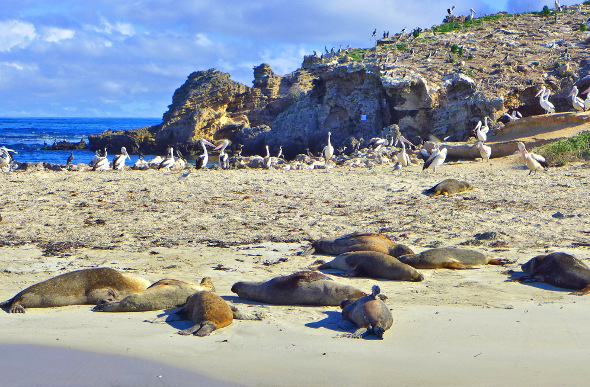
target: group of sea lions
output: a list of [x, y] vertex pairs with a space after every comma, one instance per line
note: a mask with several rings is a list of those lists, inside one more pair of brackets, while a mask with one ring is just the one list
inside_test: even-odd
[[[258, 314], [251, 315], [240, 312], [215, 293], [211, 277], [205, 277], [199, 285], [173, 279], [162, 279], [151, 285], [145, 279], [122, 274], [112, 268], [91, 268], [66, 273], [28, 287], [0, 305], [11, 313], [24, 313], [26, 308], [35, 308], [74, 305], [96, 305], [92, 310], [107, 312], [132, 312], [168, 309], [182, 307], [176, 316], [190, 320], [194, 325], [177, 333], [205, 336], [217, 329], [230, 325], [234, 319], [261, 319]], [[308, 252], [337, 255], [332, 261], [321, 264], [313, 269], [321, 270], [332, 269], [345, 271], [347, 275], [404, 281], [422, 281], [425, 277], [415, 269], [432, 269], [436, 268], [465, 269], [484, 264], [504, 265], [507, 261], [490, 258], [477, 251], [452, 247], [430, 249], [416, 254], [406, 246], [398, 244], [379, 234], [357, 232], [336, 238], [325, 238], [313, 242]], [[352, 286], [340, 284], [321, 272], [313, 270], [304, 270], [287, 275], [275, 277], [265, 282], [236, 282], [231, 289], [241, 299], [271, 304], [290, 305], [341, 306], [343, 319], [356, 324], [358, 329], [348, 336], [357, 338], [372, 334], [382, 338], [384, 332], [392, 326], [393, 319], [391, 311], [384, 302], [378, 286], [374, 285], [370, 295]], [[575, 290], [574, 294], [590, 293], [590, 268], [578, 259], [568, 254], [558, 253], [536, 256], [521, 266], [526, 276], [517, 277], [511, 281], [541, 281], [559, 287]]]

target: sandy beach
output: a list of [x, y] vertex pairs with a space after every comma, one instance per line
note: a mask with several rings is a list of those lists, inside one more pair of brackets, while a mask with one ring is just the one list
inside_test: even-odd
[[[368, 169], [342, 167], [326, 170], [251, 170], [80, 172], [23, 172], [2, 174], [1, 197], [0, 300], [6, 300], [31, 284], [80, 268], [110, 267], [154, 281], [167, 277], [197, 283], [205, 276], [212, 277], [217, 293], [241, 310], [265, 313], [263, 321], [237, 321], [205, 338], [179, 336], [175, 332], [191, 325], [188, 321], [156, 324], [143, 321], [162, 315], [163, 311], [136, 313], [97, 313], [89, 305], [27, 310], [24, 315], [0, 313], [0, 361], [10, 366], [8, 385], [195, 385], [199, 379], [203, 384], [286, 385], [497, 385], [502, 384], [581, 385], [590, 375], [585, 366], [590, 335], [584, 324], [590, 317], [590, 296], [573, 296], [566, 290], [539, 283], [506, 282], [506, 270], [520, 271], [520, 265], [536, 255], [560, 250], [587, 261], [590, 257], [590, 164], [578, 163], [530, 175], [518, 154], [486, 162], [476, 161], [446, 163], [434, 173], [416, 165], [395, 172], [391, 164]], [[379, 232], [419, 252], [433, 247], [458, 246], [475, 249], [493, 257], [515, 261], [507, 266], [484, 266], [474, 270], [421, 270], [424, 282], [403, 282], [344, 277], [331, 273], [333, 279], [368, 292], [378, 282], [394, 317], [394, 326], [385, 333], [384, 340], [357, 340], [341, 337], [355, 328], [341, 319], [340, 308], [266, 305], [239, 300], [230, 290], [233, 283], [243, 280], [262, 280], [304, 269], [325, 256], [300, 254], [312, 240], [356, 231]], [[428, 197], [421, 192], [448, 177], [470, 182], [476, 189], [447, 197]], [[495, 232], [495, 239], [477, 240], [476, 233]], [[73, 371], [69, 357], [80, 359], [80, 365]]]

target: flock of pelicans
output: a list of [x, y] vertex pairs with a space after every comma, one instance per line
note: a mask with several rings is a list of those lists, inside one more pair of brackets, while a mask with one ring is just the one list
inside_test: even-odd
[[[312, 253], [335, 256], [328, 262], [318, 260], [304, 270], [275, 277], [263, 282], [241, 281], [234, 283], [230, 290], [242, 300], [279, 305], [341, 306], [343, 320], [356, 324], [357, 330], [344, 336], [359, 338], [374, 334], [382, 340], [384, 332], [392, 326], [393, 318], [390, 308], [383, 302], [388, 298], [380, 293], [380, 288], [374, 285], [370, 295], [353, 286], [341, 284], [319, 271], [336, 270], [350, 277], [366, 277], [384, 280], [420, 282], [425, 278], [417, 269], [474, 269], [480, 265], [502, 265], [512, 262], [490, 258], [475, 250], [452, 247], [433, 248], [416, 254], [408, 247], [394, 242], [380, 234], [354, 232], [344, 236], [316, 240], [298, 256], [304, 257]], [[10, 313], [24, 313], [26, 308], [56, 307], [70, 305], [97, 305], [92, 310], [103, 312], [138, 312], [182, 308], [176, 312], [167, 314], [150, 322], [169, 322], [180, 319], [190, 320], [193, 325], [177, 333], [185, 335], [205, 336], [218, 329], [230, 325], [234, 319], [260, 320], [264, 316], [260, 313], [244, 313], [231, 306], [216, 293], [211, 277], [205, 277], [199, 285], [174, 279], [162, 279], [152, 284], [143, 278], [129, 276], [110, 268], [91, 268], [69, 272], [30, 286], [0, 305]], [[521, 266], [523, 273], [511, 271], [503, 273], [513, 275], [507, 281], [523, 281], [544, 282], [557, 287], [575, 290], [573, 294], [581, 295], [590, 292], [590, 268], [577, 258], [565, 253], [556, 252], [534, 257]]]

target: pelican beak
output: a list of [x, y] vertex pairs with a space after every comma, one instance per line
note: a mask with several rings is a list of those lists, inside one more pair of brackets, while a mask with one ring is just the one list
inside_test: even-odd
[[404, 143], [408, 144], [413, 147], [416, 146], [413, 143], [408, 140], [403, 136], [401, 136], [401, 141], [406, 142]]
[[204, 143], [209, 146], [212, 147], [216, 148], [215, 147], [215, 145], [210, 142], [206, 140], [204, 140]]
[[225, 143], [223, 142], [221, 143], [216, 147], [215, 146], [214, 150], [218, 150], [222, 148]]
[[584, 91], [583, 91], [579, 94], [585, 94], [589, 92], [590, 92], [590, 87]]
[[535, 96], [536, 97], [542, 94], [544, 91], [542, 88]]
[[572, 90], [568, 95], [568, 97], [573, 96], [575, 94], [575, 90]]

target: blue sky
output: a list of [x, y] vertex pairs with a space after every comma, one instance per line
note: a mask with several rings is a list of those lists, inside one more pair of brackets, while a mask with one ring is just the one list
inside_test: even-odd
[[[285, 74], [299, 67], [305, 54], [337, 46], [369, 47], [372, 30], [398, 32], [403, 28], [428, 27], [440, 23], [451, 5], [456, 5], [456, 14], [468, 14], [471, 7], [480, 15], [502, 11], [540, 11], [545, 4], [553, 6], [553, 1], [477, 0], [461, 0], [445, 2], [438, 0], [409, 1], [391, 0], [288, 0], [133, 0], [118, 1], [40, 0], [0, 0], [0, 117], [161, 117], [171, 102], [173, 93], [193, 71], [214, 68], [230, 73], [233, 79], [251, 85], [253, 67], [263, 62], [270, 63], [276, 74]], [[561, 4], [575, 4], [579, 1], [561, 0]]]

